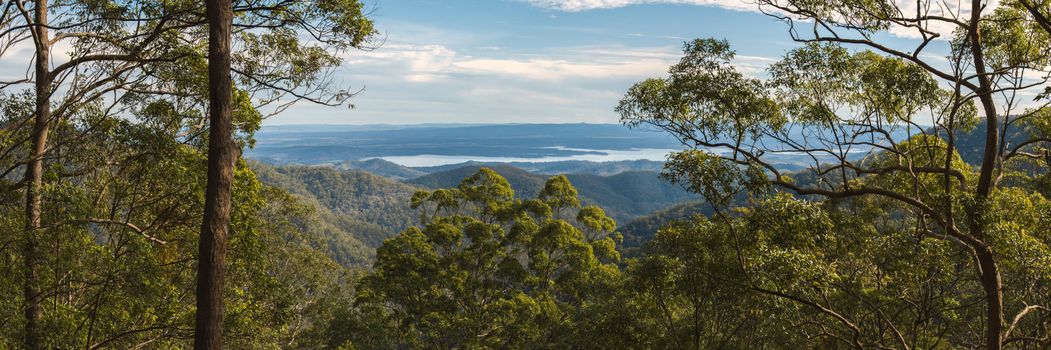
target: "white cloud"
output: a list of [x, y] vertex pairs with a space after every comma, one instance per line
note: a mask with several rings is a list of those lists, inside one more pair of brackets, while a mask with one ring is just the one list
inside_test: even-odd
[[[503, 54], [480, 57], [465, 55], [441, 45], [417, 45], [397, 44], [382, 47], [375, 51], [355, 54], [347, 60], [348, 66], [361, 70], [382, 70], [409, 83], [433, 83], [458, 75], [510, 78], [539, 81], [590, 80], [635, 80], [664, 75], [669, 66], [677, 62], [681, 56], [680, 50], [674, 47], [627, 48], [619, 47], [579, 47], [554, 50], [548, 55], [511, 55]], [[775, 59], [764, 57], [739, 55], [733, 63], [742, 72], [752, 75], [760, 74]]]
[[[353, 111], [298, 106], [269, 123], [300, 123], [326, 121], [344, 123], [381, 122], [385, 123], [446, 122], [563, 122], [569, 121], [617, 122], [613, 107], [631, 85], [646, 78], [667, 76], [667, 69], [681, 58], [681, 46], [677, 44], [631, 47], [620, 44], [595, 44], [580, 46], [550, 47], [540, 51], [491, 46], [487, 41], [461, 43], [410, 38], [414, 40], [391, 41], [372, 51], [349, 51], [345, 56], [339, 79], [365, 88], [364, 93], [353, 101], [356, 107]], [[733, 63], [747, 75], [761, 71], [773, 59], [740, 55]]]
[[[577, 12], [600, 9], [608, 9], [647, 4], [676, 4], [706, 6], [742, 11], [759, 12], [759, 7], [754, 0], [518, 0], [537, 7], [554, 10], [570, 12]], [[970, 2], [920, 2], [913, 0], [894, 0], [901, 13], [907, 17], [915, 17], [919, 14], [949, 18], [958, 18], [965, 22], [970, 18]], [[948, 39], [957, 25], [946, 21], [930, 20], [923, 24], [926, 31], [938, 33], [941, 39]], [[922, 34], [919, 28], [893, 25], [886, 31], [891, 35], [904, 38], [921, 38]], [[982, 5], [987, 9], [983, 15], [990, 13], [992, 9], [999, 5], [1000, 0], [985, 0]], [[784, 0], [769, 0], [772, 2], [784, 5], [789, 3]], [[774, 13], [781, 12], [768, 7], [766, 11]]]
[[457, 54], [454, 50], [442, 45], [430, 44], [426, 45], [388, 44], [371, 51], [365, 52], [351, 52], [344, 57], [346, 65], [360, 69], [380, 70], [392, 72], [396, 72], [404, 81], [420, 83], [432, 82], [446, 78]]
[[666, 71], [668, 66], [678, 60], [679, 54], [677, 49], [669, 47], [627, 49], [616, 47], [589, 47], [561, 49], [544, 56], [531, 55], [521, 56], [504, 54], [499, 51], [484, 50], [485, 57], [465, 55], [442, 45], [388, 44], [370, 52], [354, 52], [345, 57], [347, 66], [359, 71], [373, 71], [382, 70], [407, 82], [416, 83], [433, 83], [457, 75], [511, 77], [530, 80], [551, 81], [570, 79], [608, 79], [643, 78], [661, 74]]
[[737, 55], [731, 63], [731, 64], [735, 66], [737, 70], [749, 76], [755, 77], [761, 75], [769, 66], [771, 64], [777, 61], [778, 59], [766, 57], [742, 55]]
[[454, 66], [464, 73], [473, 74], [488, 74], [508, 76], [538, 80], [558, 80], [572, 78], [638, 78], [645, 77], [659, 73], [667, 69], [669, 62], [664, 60], [650, 59], [619, 61], [573, 61], [557, 59], [537, 58], [523, 60], [519, 59], [490, 59], [470, 59], [457, 62]]

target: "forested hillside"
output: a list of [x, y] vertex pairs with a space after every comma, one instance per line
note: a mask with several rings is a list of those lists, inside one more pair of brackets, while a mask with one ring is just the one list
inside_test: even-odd
[[[454, 187], [463, 179], [478, 171], [481, 166], [465, 166], [408, 180], [409, 185], [359, 170], [346, 170], [325, 166], [272, 166], [260, 163], [252, 163], [252, 167], [263, 183], [291, 192], [306, 203], [317, 207], [318, 225], [328, 228], [323, 233], [332, 237], [332, 253], [342, 263], [367, 264], [374, 249], [379, 247], [383, 241], [419, 221], [419, 213], [409, 208], [411, 195], [420, 188], [441, 188]], [[697, 197], [662, 179], [655, 172], [622, 172], [611, 176], [602, 176], [586, 174], [566, 174], [567, 179], [578, 189], [582, 202], [599, 206], [619, 222], [626, 222], [684, 201], [695, 200]], [[536, 196], [541, 192], [547, 177], [507, 165], [491, 168], [508, 180], [514, 190], [523, 196]], [[637, 248], [656, 231], [657, 226], [635, 226], [624, 232], [629, 242], [626, 247]], [[306, 231], [318, 228], [303, 226]]]
[[288, 191], [319, 208], [320, 218], [326, 223], [340, 230], [331, 232], [334, 241], [353, 240], [360, 241], [365, 247], [368, 254], [357, 256], [353, 260], [361, 266], [367, 265], [374, 251], [386, 239], [418, 222], [418, 214], [409, 208], [410, 198], [418, 188], [362, 171], [344, 171], [329, 167], [289, 166], [275, 167], [253, 162], [253, 167], [262, 182]]
[[359, 170], [396, 180], [404, 180], [426, 175], [427, 171], [406, 167], [378, 158], [363, 160], [355, 160], [345, 161], [334, 164], [337, 169], [348, 170]]
[[639, 217], [627, 222], [622, 223], [618, 230], [624, 237], [621, 247], [622, 252], [627, 256], [634, 257], [640, 255], [646, 244], [652, 240], [660, 228], [678, 221], [687, 221], [698, 215], [708, 217], [713, 213], [710, 205], [703, 201], [691, 201], [670, 206], [648, 215]]
[[[600, 206], [613, 218], [621, 222], [626, 222], [636, 217], [648, 214], [673, 204], [697, 198], [679, 186], [660, 178], [659, 173], [644, 171], [628, 171], [609, 176], [585, 174], [564, 174], [577, 189], [584, 203]], [[507, 179], [516, 192], [528, 197], [537, 195], [543, 187], [546, 176], [532, 173], [512, 166], [500, 165], [491, 168]], [[412, 179], [406, 182], [430, 188], [454, 187], [460, 180], [477, 171], [482, 166], [465, 166]]]

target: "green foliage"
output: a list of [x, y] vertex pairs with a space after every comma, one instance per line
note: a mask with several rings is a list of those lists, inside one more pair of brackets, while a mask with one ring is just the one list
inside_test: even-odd
[[[909, 122], [923, 109], [944, 110], [944, 101], [951, 96], [949, 92], [941, 90], [933, 77], [920, 66], [899, 58], [890, 58], [867, 51], [852, 53], [837, 45], [812, 43], [788, 52], [783, 59], [772, 65], [769, 70], [771, 76], [770, 83], [777, 93], [783, 109], [796, 122], [830, 126], [841, 122], [843, 108], [854, 108], [858, 123], [874, 117], [886, 123]], [[965, 124], [966, 118], [975, 118], [972, 104], [966, 104], [967, 109], [958, 123]]]
[[[729, 321], [753, 332], [748, 345], [801, 344], [818, 348], [939, 348], [978, 347], [991, 340], [1024, 348], [1046, 340], [1021, 340], [1046, 336], [1047, 274], [1051, 257], [1046, 230], [1046, 134], [1042, 125], [1047, 114], [1038, 109], [1007, 117], [978, 115], [974, 95], [982, 94], [972, 81], [989, 79], [994, 89], [1011, 90], [1023, 84], [1010, 77], [1048, 59], [1044, 37], [1018, 8], [999, 9], [982, 19], [979, 36], [959, 30], [953, 44], [956, 72], [943, 71], [916, 57], [875, 43], [869, 34], [903, 24], [895, 4], [885, 2], [788, 1], [760, 3], [815, 21], [815, 40], [791, 51], [769, 68], [767, 82], [745, 77], [728, 64], [734, 55], [725, 42], [708, 39], [688, 44], [679, 63], [671, 67], [667, 78], [640, 81], [627, 92], [617, 109], [626, 125], [653, 125], [674, 135], [689, 149], [670, 155], [664, 176], [705, 198], [715, 209], [713, 219], [698, 218], [662, 227], [631, 272], [651, 275], [643, 295], [666, 303], [650, 309], [663, 314], [664, 333], [648, 331], [662, 341], [678, 339], [675, 346], [721, 347], [700, 341], [724, 337], [721, 328], [707, 326], [706, 319], [689, 319], [690, 310], [707, 315], [742, 306], [731, 315], [753, 314], [764, 322]], [[774, 165], [778, 154], [788, 152], [812, 156], [813, 165], [790, 175]], [[973, 57], [996, 68], [980, 79], [958, 71]], [[746, 292], [753, 298], [732, 299], [726, 304], [699, 302], [709, 295], [737, 295]], [[986, 144], [995, 117], [1001, 122], [996, 132], [1003, 142]], [[871, 50], [851, 51], [834, 43], [863, 43]], [[1009, 322], [1000, 330], [978, 321], [1002, 318]], [[1005, 305], [1001, 314], [985, 314], [988, 303]], [[708, 267], [693, 273], [683, 259]], [[982, 109], [988, 114], [1000, 107], [985, 101]], [[983, 59], [973, 46], [983, 46], [989, 56]], [[690, 288], [677, 287], [676, 281], [690, 281]], [[835, 35], [839, 28], [851, 32], [848, 36]], [[638, 294], [628, 294], [627, 300], [639, 300]]]
[[[273, 167], [260, 163], [252, 163], [253, 168], [264, 183], [289, 191], [304, 201], [314, 203], [318, 209], [316, 220], [301, 223], [300, 228], [311, 230], [323, 229], [335, 240], [346, 240], [345, 244], [333, 242], [334, 251], [344, 251], [340, 256], [351, 255], [348, 259], [340, 259], [341, 263], [365, 264], [372, 254], [351, 253], [350, 251], [362, 249], [372, 250], [378, 247], [385, 239], [410, 226], [419, 218], [406, 200], [416, 191], [415, 187], [390, 180], [361, 171], [342, 171], [327, 167], [289, 166]], [[349, 245], [363, 246], [359, 248], [338, 248]]]
[[670, 76], [665, 79], [650, 79], [632, 86], [616, 108], [624, 123], [631, 125], [650, 123], [691, 130], [695, 139], [684, 141], [691, 143], [716, 140], [725, 138], [739, 143], [747, 136], [757, 137], [762, 128], [778, 128], [786, 121], [764, 89], [761, 81], [746, 77], [735, 69], [730, 63], [735, 54], [729, 47], [728, 42], [711, 39], [698, 39], [685, 45], [683, 59], [669, 69]]
[[[194, 259], [203, 198], [205, 158], [203, 152], [168, 138], [163, 131], [129, 121], [109, 119], [89, 122], [94, 128], [64, 123], [53, 132], [63, 158], [48, 168], [46, 192], [45, 235], [49, 254], [40, 271], [44, 284], [59, 292], [50, 300], [44, 323], [48, 348], [76, 348], [83, 347], [130, 348], [142, 344], [177, 349], [190, 346], [182, 329], [191, 329], [193, 320]], [[310, 209], [283, 191], [263, 185], [243, 161], [238, 165], [235, 178], [233, 218], [228, 265], [227, 333], [231, 346], [242, 348], [312, 347], [332, 305], [341, 298], [347, 271], [322, 252], [327, 237], [294, 224], [309, 216]], [[22, 273], [4, 273], [2, 294], [7, 298], [0, 308], [20, 314]], [[23, 229], [21, 201], [3, 201], [1, 227], [13, 232]], [[9, 318], [0, 335], [8, 345], [21, 337], [20, 318]], [[20, 271], [21, 256], [11, 248], [3, 249], [5, 271]], [[17, 247], [16, 241], [6, 241], [3, 247]]]
[[354, 310], [345, 313], [362, 315], [333, 340], [334, 345], [345, 342], [366, 347], [517, 348], [552, 348], [588, 344], [587, 339], [598, 335], [580, 334], [576, 328], [597, 296], [620, 276], [612, 233], [615, 223], [596, 207], [585, 207], [577, 211], [578, 226], [557, 216], [556, 212], [578, 208], [576, 191], [565, 177], [554, 177], [548, 180], [542, 195], [535, 199], [519, 200], [508, 182], [492, 169], [482, 168], [455, 188], [421, 192], [413, 196], [413, 206], [425, 214], [421, 227], [412, 227], [385, 242], [379, 249], [373, 269], [360, 283]]
[[[639, 216], [648, 214], [679, 202], [697, 198], [679, 186], [662, 180], [657, 172], [645, 171], [628, 171], [609, 176], [585, 174], [565, 174], [566, 179], [571, 182], [578, 193], [580, 205], [595, 205], [604, 209], [608, 215], [619, 221], [626, 222]], [[491, 168], [507, 179], [513, 189], [520, 197], [538, 197], [544, 189], [547, 179], [542, 175], [528, 172], [512, 166], [495, 166]], [[470, 176], [479, 170], [479, 166], [464, 166], [446, 171], [434, 173], [405, 181], [409, 183], [434, 189], [441, 188], [454, 187], [464, 178]]]
[[666, 166], [666, 172], [661, 175], [666, 179], [681, 185], [692, 192], [700, 194], [709, 202], [721, 206], [727, 206], [733, 197], [744, 189], [746, 173], [744, 169], [730, 162], [725, 161], [719, 157], [707, 152], [695, 150], [688, 150], [669, 154]]
[[729, 248], [734, 245], [732, 233], [724, 227], [699, 216], [691, 220], [671, 223], [661, 229], [650, 243], [645, 256], [630, 263], [627, 272], [630, 279], [627, 285], [634, 300], [630, 305], [638, 308], [640, 333], [647, 335], [644, 348], [762, 348], [764, 340], [762, 326], [770, 321], [758, 303], [760, 299], [750, 294], [746, 287], [726, 280], [742, 273], [742, 267], [734, 250]]
[[538, 198], [543, 201], [558, 214], [561, 214], [562, 209], [580, 208], [580, 200], [578, 199], [577, 191], [570, 183], [566, 176], [559, 175], [552, 178], [545, 185]]
[[995, 70], [1007, 70], [1013, 67], [1039, 67], [1047, 65], [1049, 58], [1044, 49], [1051, 40], [1051, 33], [1043, 29], [1036, 21], [1028, 20], [1019, 20], [1029, 16], [1028, 11], [1016, 1], [1011, 1], [992, 10], [980, 24], [982, 39], [985, 48], [984, 52], [989, 65]]

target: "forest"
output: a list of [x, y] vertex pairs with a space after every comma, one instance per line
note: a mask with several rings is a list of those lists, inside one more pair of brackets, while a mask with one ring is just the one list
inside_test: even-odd
[[[1051, 0], [1017, 0], [948, 2], [876, 0], [757, 0], [746, 4], [781, 26], [794, 43], [758, 75], [743, 69], [730, 39], [690, 38], [664, 74], [635, 82], [609, 108], [626, 128], [644, 128], [675, 144], [658, 174], [646, 161], [594, 167], [572, 162], [533, 172], [507, 164], [416, 169], [364, 158], [377, 150], [330, 149], [362, 159], [320, 166], [249, 160], [264, 122], [298, 104], [337, 108], [357, 103], [361, 91], [336, 78], [333, 71], [353, 65], [355, 54], [384, 50], [385, 37], [370, 3], [357, 0], [7, 0], [0, 15], [0, 295], [0, 349], [1049, 349], [1051, 340]], [[400, 131], [374, 145], [391, 149], [428, 137]], [[786, 155], [806, 160], [785, 167]], [[542, 152], [586, 152], [547, 147]], [[910, 41], [886, 33], [910, 33]]]

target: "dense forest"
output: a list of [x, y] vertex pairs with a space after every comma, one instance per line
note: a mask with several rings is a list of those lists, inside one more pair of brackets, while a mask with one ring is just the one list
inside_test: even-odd
[[[274, 166], [252, 161], [250, 167], [262, 183], [295, 195], [298, 200], [315, 208], [317, 218], [322, 222], [301, 225], [301, 229], [310, 231], [324, 226], [332, 240], [332, 252], [339, 262], [347, 266], [365, 266], [373, 257], [373, 253], [386, 239], [411, 226], [419, 224], [420, 214], [410, 208], [409, 198], [418, 190], [456, 187], [462, 180], [480, 170], [483, 166], [465, 165], [397, 181], [401, 176], [382, 171], [387, 177], [360, 170], [342, 170], [343, 166], [306, 166], [294, 165]], [[625, 171], [609, 176], [573, 173], [565, 175], [580, 193], [582, 203], [600, 207], [618, 222], [627, 222], [679, 202], [697, 198], [680, 187], [663, 180], [655, 172]], [[533, 198], [541, 192], [549, 176], [526, 171], [509, 165], [499, 165], [488, 168], [505, 178], [518, 195]], [[610, 168], [606, 163], [597, 163], [591, 168], [601, 170]], [[651, 227], [650, 236], [657, 230]]]
[[[1045, 349], [1051, 346], [1051, 91], [1051, 1], [974, 2], [947, 14], [934, 2], [759, 0], [749, 4], [784, 24], [796, 45], [759, 75], [742, 72], [730, 42], [717, 39], [689, 40], [667, 74], [633, 84], [613, 109], [625, 127], [656, 130], [682, 150], [669, 154], [659, 174], [645, 161], [583, 171], [575, 162], [529, 171], [506, 165], [419, 170], [363, 158], [326, 166], [276, 165], [246, 160], [264, 120], [298, 103], [344, 107], [357, 95], [330, 74], [358, 51], [384, 49], [368, 8], [357, 0], [277, 1], [9, 0], [0, 14], [0, 57], [20, 56], [19, 76], [0, 81], [0, 341], [0, 348], [23, 349], [705, 349], [742, 348]], [[887, 39], [886, 32], [912, 32], [916, 40]], [[811, 160], [781, 167], [787, 154]], [[924, 51], [943, 44], [945, 52]]]

